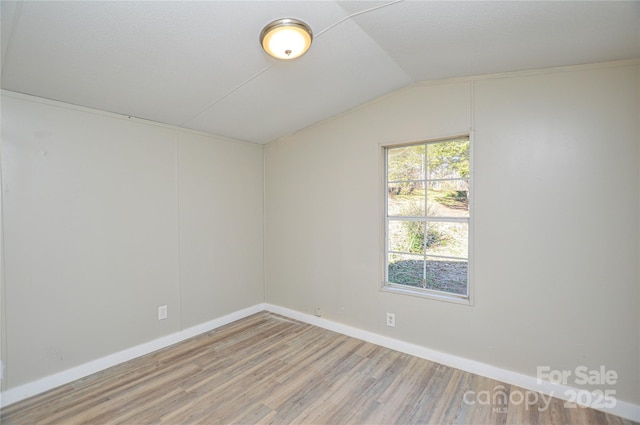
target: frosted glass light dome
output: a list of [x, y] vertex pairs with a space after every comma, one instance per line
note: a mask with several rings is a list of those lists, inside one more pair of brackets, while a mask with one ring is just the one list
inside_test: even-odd
[[306, 23], [292, 18], [283, 18], [272, 22], [265, 26], [260, 35], [260, 39], [263, 49], [270, 55], [278, 59], [289, 60], [302, 56], [309, 48], [312, 42], [313, 36], [311, 29]]

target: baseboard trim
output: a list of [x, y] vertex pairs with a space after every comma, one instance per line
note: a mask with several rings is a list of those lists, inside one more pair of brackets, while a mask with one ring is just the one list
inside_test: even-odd
[[[563, 385], [554, 384], [548, 381], [540, 381], [535, 377], [511, 371], [473, 360], [445, 353], [414, 344], [402, 341], [339, 323], [323, 318], [267, 303], [264, 307], [267, 311], [355, 338], [398, 351], [442, 364], [509, 384], [567, 401], [570, 395], [579, 391], [583, 392], [586, 390]], [[632, 403], [616, 400], [615, 406], [609, 408], [596, 406], [589, 406], [595, 409], [631, 420], [640, 422], [640, 406]], [[591, 393], [590, 400], [599, 400], [598, 394]]]
[[[497, 367], [473, 360], [445, 353], [364, 330], [276, 305], [264, 303], [246, 308], [207, 322], [104, 357], [11, 389], [0, 393], [0, 407], [5, 407], [25, 399], [116, 365], [150, 353], [212, 330], [262, 311], [267, 311], [391, 349], [422, 358], [529, 390], [567, 400], [567, 392], [585, 391], [573, 387], [555, 384], [545, 381], [538, 382], [537, 378]], [[617, 400], [615, 406], [608, 408], [592, 407], [599, 410], [640, 423], [640, 405]], [[597, 395], [592, 394], [591, 400], [598, 400]]]
[[0, 394], [0, 407], [5, 407], [30, 397], [44, 392], [116, 365], [153, 352], [241, 319], [265, 310], [265, 305], [261, 303], [229, 314], [215, 319], [145, 343], [106, 356], [43, 378], [8, 390]]

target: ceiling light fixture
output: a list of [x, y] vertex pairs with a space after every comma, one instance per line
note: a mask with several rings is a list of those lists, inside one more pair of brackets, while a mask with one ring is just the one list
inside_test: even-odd
[[308, 50], [311, 45], [313, 38], [312, 30], [307, 24], [299, 20], [291, 18], [282, 18], [274, 21], [265, 26], [261, 32], [260, 37], [260, 41], [263, 48], [268, 54], [275, 58], [287, 60], [294, 59], [301, 56]]

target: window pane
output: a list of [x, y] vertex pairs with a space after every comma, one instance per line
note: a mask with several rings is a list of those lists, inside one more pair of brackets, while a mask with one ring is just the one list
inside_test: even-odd
[[388, 155], [387, 159], [388, 167], [388, 173], [387, 175], [388, 181], [424, 180], [424, 163], [425, 145], [413, 146], [387, 149]]
[[454, 260], [428, 257], [426, 263], [426, 287], [429, 289], [447, 292], [464, 295], [467, 295], [467, 278], [468, 262], [465, 260]]
[[427, 179], [433, 179], [460, 178], [469, 178], [469, 139], [464, 140], [433, 143], [427, 145]]
[[389, 254], [388, 265], [388, 282], [423, 288], [424, 264], [424, 260], [423, 256], [403, 254]]
[[386, 179], [387, 183], [386, 206], [386, 273], [388, 283], [414, 288], [428, 296], [431, 290], [468, 297], [468, 290], [470, 173], [470, 142], [467, 136], [452, 140], [431, 142], [395, 148], [386, 148]]
[[468, 223], [442, 222], [428, 222], [426, 234], [426, 250], [427, 254], [468, 258]]
[[425, 217], [425, 187], [423, 182], [412, 182], [410, 183], [389, 183], [388, 188], [388, 216], [405, 216]]
[[397, 251], [407, 253], [424, 253], [425, 222], [410, 221], [389, 220], [388, 239], [388, 251]]
[[468, 180], [444, 180], [446, 181], [427, 182], [427, 210], [428, 216], [435, 217], [469, 217], [469, 206], [468, 202], [469, 186]]

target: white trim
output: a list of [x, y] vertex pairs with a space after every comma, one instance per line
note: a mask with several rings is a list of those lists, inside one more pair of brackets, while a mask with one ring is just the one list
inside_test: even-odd
[[106, 356], [40, 379], [8, 390], [0, 394], [0, 407], [4, 407], [17, 402], [92, 374], [116, 365], [153, 352], [241, 319], [265, 310], [265, 304], [258, 304], [251, 307], [240, 310], [218, 318], [136, 346]]
[[[586, 391], [564, 385], [560, 385], [545, 381], [538, 382], [538, 378], [496, 367], [488, 364], [442, 352], [359, 329], [323, 318], [267, 303], [264, 308], [268, 311], [332, 331], [388, 348], [445, 365], [520, 387], [524, 389], [538, 392], [564, 400], [568, 400], [567, 392], [582, 392]], [[611, 408], [596, 408], [599, 410], [634, 421], [640, 421], [640, 406], [627, 402], [616, 400], [616, 404]], [[598, 400], [597, 394], [592, 394], [591, 400]]]
[[[537, 378], [497, 367], [469, 359], [449, 354], [356, 328], [319, 317], [267, 303], [263, 303], [237, 311], [213, 320], [107, 356], [11, 389], [0, 394], [0, 408], [6, 406], [132, 359], [142, 356], [257, 313], [267, 311], [391, 349], [506, 383], [530, 390], [553, 396], [567, 401], [566, 391], [585, 391], [564, 385], [559, 385], [546, 381], [538, 382]], [[596, 408], [600, 410], [627, 419], [640, 422], [640, 405], [618, 400], [613, 408]], [[592, 394], [591, 400], [598, 400], [597, 395]]]
[[469, 76], [438, 79], [432, 80], [425, 80], [419, 81], [410, 85], [412, 87], [429, 86], [436, 85], [449, 84], [461, 82], [471, 82], [495, 79], [542, 75], [565, 72], [571, 72], [623, 67], [640, 65], [640, 58], [627, 59], [601, 62], [594, 62], [570, 65], [519, 70]]
[[[383, 207], [384, 212], [382, 249], [384, 257], [382, 261], [382, 275], [380, 291], [385, 292], [459, 304], [473, 306], [472, 292], [473, 270], [473, 241], [472, 237], [473, 219], [473, 131], [455, 136], [448, 136], [404, 143], [380, 144], [383, 165], [382, 174], [383, 186], [381, 191], [384, 195]], [[406, 255], [407, 253], [389, 250], [388, 233], [390, 221], [401, 221], [432, 222], [436, 223], [447, 222], [463, 223], [468, 225], [468, 234], [467, 239], [468, 253], [466, 258], [435, 255], [428, 255], [426, 251], [422, 254], [411, 254], [416, 256], [421, 255], [424, 261], [429, 257], [437, 257], [463, 260], [467, 260], [467, 292], [465, 296], [457, 294], [389, 282], [388, 269], [390, 253]], [[469, 177], [461, 178], [427, 179], [426, 173], [423, 180], [388, 180], [388, 150], [397, 148], [417, 146], [425, 146], [436, 143], [455, 142], [469, 140]], [[428, 182], [453, 181], [468, 181], [469, 187], [469, 217], [436, 217], [428, 216], [426, 191]], [[391, 183], [421, 182], [425, 184], [425, 216], [390, 216], [388, 211], [389, 199], [389, 193], [388, 188]], [[423, 168], [427, 167], [425, 162]], [[426, 161], [426, 156], [422, 159]]]
[[384, 284], [380, 289], [381, 292], [404, 295], [433, 300], [454, 303], [456, 304], [472, 306], [472, 303], [469, 296], [465, 297], [457, 297], [453, 294], [445, 293], [446, 292], [419, 290], [422, 288], [413, 289], [409, 286], [405, 285], [390, 283], [392, 284]]
[[170, 130], [175, 130], [181, 132], [213, 138], [220, 142], [239, 144], [262, 149], [263, 144], [227, 137], [193, 129], [137, 117], [111, 112], [50, 99], [4, 89], [0, 89], [0, 94], [3, 96], [19, 99], [70, 110], [133, 122], [138, 124], [164, 128]]
[[[331, 116], [325, 119], [313, 123], [314, 126], [332, 121], [384, 101], [406, 91], [412, 90], [417, 87], [426, 87], [450, 84], [469, 83], [471, 88], [473, 82], [494, 79], [550, 74], [554, 73], [580, 71], [595, 69], [601, 69], [634, 66], [640, 65], [640, 58], [628, 59], [572, 65], [525, 70], [467, 76], [428, 80], [414, 82], [364, 103], [360, 104], [353, 108]], [[307, 127], [301, 129], [281, 136], [264, 144], [266, 146], [278, 144], [291, 136], [299, 133], [308, 129]], [[473, 126], [471, 130], [476, 130]], [[471, 125], [475, 125], [474, 121]]]

